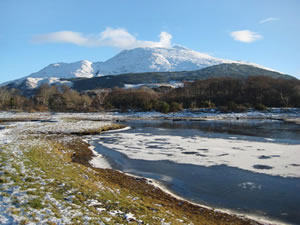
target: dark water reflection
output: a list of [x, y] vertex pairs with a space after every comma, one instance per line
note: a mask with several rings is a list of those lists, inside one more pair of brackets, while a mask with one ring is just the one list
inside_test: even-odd
[[[244, 213], [253, 214], [293, 224], [300, 224], [300, 178], [287, 178], [255, 173], [223, 165], [207, 167], [187, 164], [179, 164], [168, 161], [154, 161], [131, 159], [125, 155], [113, 149], [109, 149], [101, 145], [101, 139], [94, 141], [97, 151], [106, 157], [114, 168], [128, 173], [158, 180], [168, 187], [173, 192], [189, 200], [214, 207], [230, 209]], [[173, 135], [189, 137], [194, 135], [214, 137], [219, 136], [225, 138], [235, 136], [246, 140], [253, 139], [258, 139], [263, 141], [266, 138], [272, 138], [280, 142], [299, 143], [299, 126], [277, 121], [269, 121], [249, 120], [247, 121], [181, 121], [177, 122], [167, 121], [133, 121], [126, 124], [136, 128], [124, 132], [139, 133], [146, 133], [150, 135]]]
[[133, 121], [126, 123], [127, 125], [138, 128], [143, 128], [148, 127], [168, 129], [196, 129], [201, 131], [201, 136], [208, 137], [219, 137], [226, 138], [235, 136], [241, 139], [253, 140], [260, 141], [268, 141], [268, 139], [273, 139], [272, 142], [279, 142], [295, 144], [300, 144], [300, 125], [285, 122], [276, 120], [261, 120], [253, 119], [249, 120], [242, 119], [238, 120], [234, 119], [235, 120], [225, 120], [203, 121], [179, 121], [149, 120], [141, 120]]

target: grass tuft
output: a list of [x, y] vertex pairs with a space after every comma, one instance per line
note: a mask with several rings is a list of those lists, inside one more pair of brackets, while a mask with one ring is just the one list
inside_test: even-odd
[[27, 203], [29, 207], [30, 206], [31, 208], [38, 209], [42, 209], [44, 206], [42, 203], [41, 199], [37, 198], [35, 198], [31, 200]]

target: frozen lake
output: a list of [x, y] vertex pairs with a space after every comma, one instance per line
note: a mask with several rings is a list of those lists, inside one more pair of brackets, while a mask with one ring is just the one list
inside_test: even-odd
[[93, 142], [98, 152], [107, 158], [113, 168], [133, 174], [155, 179], [161, 182], [176, 194], [194, 202], [204, 204], [212, 207], [229, 209], [241, 212], [294, 224], [300, 224], [300, 135], [300, 126], [295, 124], [272, 120], [229, 120], [207, 121], [180, 121], [176, 122], [168, 121], [139, 120], [126, 123], [134, 129], [120, 132], [107, 132]]

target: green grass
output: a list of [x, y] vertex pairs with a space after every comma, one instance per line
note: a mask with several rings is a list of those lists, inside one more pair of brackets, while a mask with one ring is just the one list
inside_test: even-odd
[[[134, 213], [137, 217], [142, 216], [143, 221], [153, 224], [157, 224], [158, 222], [154, 217], [168, 218], [173, 224], [177, 224], [175, 218], [171, 218], [162, 208], [159, 212], [155, 212], [151, 209], [155, 207], [152, 202], [152, 199], [144, 198], [142, 196], [138, 196], [139, 200], [133, 201], [126, 197], [131, 194], [129, 190], [122, 190], [122, 188], [115, 184], [109, 183], [109, 180], [104, 179], [95, 172], [80, 164], [75, 163], [67, 164], [65, 163], [71, 161], [70, 154], [63, 154], [61, 150], [66, 148], [58, 143], [46, 140], [42, 140], [46, 142], [52, 147], [52, 151], [45, 151], [44, 147], [32, 146], [24, 152], [24, 156], [29, 160], [24, 163], [26, 167], [38, 168], [42, 171], [46, 179], [53, 179], [53, 181], [45, 185], [43, 192], [51, 192], [53, 197], [58, 201], [62, 201], [66, 203], [65, 199], [67, 197], [65, 193], [69, 190], [76, 190], [72, 203], [84, 209], [88, 209], [91, 215], [97, 218], [102, 217], [97, 211], [95, 207], [86, 205], [86, 201], [90, 199], [94, 199], [102, 203], [102, 207], [109, 211], [114, 210], [120, 210], [124, 212], [129, 212]], [[28, 206], [35, 209], [41, 209], [43, 205], [41, 198], [35, 198], [28, 202]], [[40, 191], [41, 185], [31, 177], [24, 178], [27, 187], [39, 189]], [[112, 217], [108, 214], [105, 216], [113, 219], [107, 224], [123, 223], [127, 222], [122, 216], [118, 217]], [[105, 188], [102, 191], [96, 184], [101, 182]], [[28, 193], [43, 196], [39, 191], [32, 191]], [[71, 219], [74, 222], [81, 222], [81, 217]], [[59, 211], [54, 210], [59, 218], [60, 214]], [[118, 193], [115, 189], [121, 190]], [[54, 206], [52, 204], [52, 211]]]
[[[27, 136], [28, 144], [13, 143], [10, 145], [3, 147], [3, 151], [0, 151], [0, 164], [3, 165], [8, 162], [7, 160], [14, 156], [14, 160], [9, 162], [14, 172], [5, 171], [0, 179], [0, 183], [11, 182], [15, 185], [19, 186], [21, 190], [27, 193], [28, 202], [20, 202], [16, 197], [13, 211], [20, 213], [25, 213], [24, 225], [28, 222], [37, 222], [35, 216], [31, 214], [37, 210], [41, 211], [46, 207], [54, 213], [54, 217], [61, 218], [65, 216], [56, 204], [50, 200], [46, 200], [45, 196], [49, 195], [61, 205], [93, 218], [88, 224], [98, 224], [99, 219], [107, 224], [128, 224], [123, 215], [119, 216], [111, 216], [108, 212], [114, 210], [120, 210], [126, 213], [133, 213], [137, 219], [141, 220], [146, 224], [161, 224], [162, 218], [166, 222], [171, 222], [171, 224], [183, 224], [176, 219], [182, 219], [185, 224], [244, 224], [240, 221], [233, 217], [222, 219], [221, 215], [215, 214], [211, 211], [204, 210], [200, 214], [198, 209], [190, 206], [186, 208], [179, 206], [178, 201], [157, 190], [141, 181], [136, 181], [136, 179], [112, 170], [96, 169], [91, 169], [88, 164], [83, 161], [74, 162], [74, 156], [81, 157], [88, 159], [90, 153], [87, 144], [83, 142], [79, 137], [74, 136], [70, 143], [66, 143], [63, 135], [48, 136], [39, 136], [38, 142], [31, 142], [33, 136]], [[72, 214], [72, 224], [83, 224], [83, 217]], [[15, 156], [10, 151], [11, 148], [17, 146], [23, 154], [22, 156]], [[118, 125], [102, 127], [96, 132], [102, 132], [111, 129], [117, 129]], [[100, 206], [93, 206], [86, 203], [90, 200], [95, 200], [100, 203]], [[25, 168], [25, 174], [21, 171], [20, 163], [23, 163]], [[97, 207], [105, 208], [107, 210], [102, 212], [97, 211]], [[0, 189], [0, 195], [4, 196], [5, 192]], [[108, 223], [104, 217], [112, 219]], [[130, 224], [137, 224], [137, 222], [133, 222]], [[95, 131], [88, 131], [92, 133]], [[44, 216], [53, 217], [49, 215]]]
[[33, 199], [28, 202], [28, 206], [35, 209], [42, 209], [44, 206], [42, 203], [41, 199], [37, 198], [35, 198]]

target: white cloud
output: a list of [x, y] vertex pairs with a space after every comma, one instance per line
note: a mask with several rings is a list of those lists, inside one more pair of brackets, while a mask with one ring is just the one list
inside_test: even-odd
[[249, 43], [256, 41], [263, 38], [264, 37], [256, 32], [253, 32], [249, 30], [241, 30], [239, 31], [235, 31], [230, 33], [231, 37], [233, 37], [234, 40], [242, 42]]
[[81, 33], [70, 31], [62, 31], [44, 34], [38, 35], [33, 37], [33, 41], [37, 43], [69, 43], [78, 45], [83, 46], [107, 46], [116, 47], [122, 49], [130, 49], [138, 47], [171, 47], [171, 43], [172, 35], [166, 32], [161, 32], [159, 36], [160, 40], [156, 42], [152, 41], [137, 40], [135, 36], [129, 33], [126, 29], [121, 28], [115, 29], [111, 28], [107, 28], [99, 34], [95, 35], [89, 34], [90, 35], [85, 35]]
[[258, 22], [261, 24], [262, 24], [266, 23], [281, 20], [278, 18], [271, 17], [264, 19]]
[[47, 42], [69, 43], [80, 45], [84, 45], [87, 44], [88, 40], [87, 38], [83, 37], [81, 33], [69, 31], [59, 31], [61, 32], [56, 32], [45, 34], [35, 36], [33, 39], [34, 42], [44, 43]]

